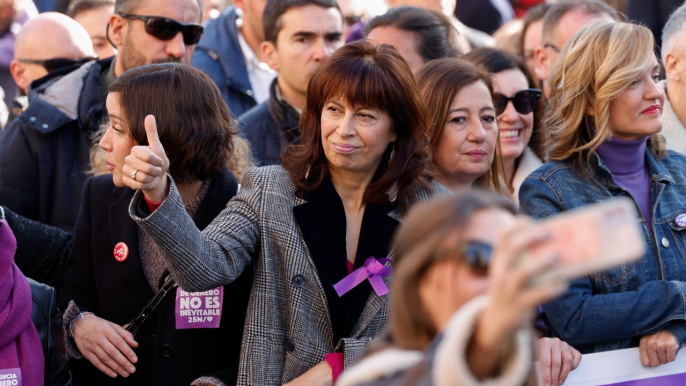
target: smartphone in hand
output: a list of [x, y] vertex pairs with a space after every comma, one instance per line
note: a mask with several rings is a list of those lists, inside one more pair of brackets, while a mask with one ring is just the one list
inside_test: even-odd
[[555, 267], [538, 277], [536, 281], [559, 280], [569, 280], [638, 260], [645, 255], [646, 242], [636, 212], [636, 207], [632, 200], [626, 197], [618, 197], [606, 201], [563, 213], [540, 222], [550, 233], [550, 238], [532, 247], [530, 251], [530, 258], [545, 259], [556, 256], [559, 260]]

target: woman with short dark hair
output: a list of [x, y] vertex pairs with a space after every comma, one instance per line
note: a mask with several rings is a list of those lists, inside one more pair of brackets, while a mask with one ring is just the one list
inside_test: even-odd
[[440, 13], [421, 8], [406, 6], [400, 6], [389, 10], [384, 14], [372, 18], [365, 27], [364, 32], [366, 38], [379, 43], [384, 43], [393, 45], [407, 62], [414, 73], [425, 63], [437, 59], [451, 57], [457, 57], [459, 53], [456, 41], [456, 32], [449, 19]]
[[204, 73], [187, 65], [167, 63], [138, 67], [122, 74], [111, 86], [106, 101], [111, 123], [100, 142], [110, 174], [94, 177], [86, 181], [83, 201], [75, 230], [74, 246], [68, 260], [60, 303], [65, 312], [64, 324], [69, 337], [68, 344], [75, 380], [84, 384], [116, 384], [137, 385], [188, 384], [198, 377], [209, 375], [227, 384], [235, 383], [236, 373], [220, 372], [238, 364], [243, 327], [252, 277], [250, 269], [231, 285], [214, 288], [206, 294], [186, 294], [170, 280], [157, 243], [140, 230], [128, 215], [127, 208], [135, 192], [123, 183], [123, 178], [141, 179], [135, 173], [124, 176], [122, 169], [132, 147], [148, 145], [144, 123], [147, 114], [156, 114], [159, 137], [168, 145], [169, 172], [178, 183], [183, 208], [198, 228], [204, 228], [217, 216], [237, 191], [237, 182], [226, 166], [233, 150], [233, 137], [238, 133], [217, 88]]
[[[199, 291], [232, 282], [252, 263], [255, 268], [255, 277], [244, 335], [238, 383], [242, 385], [331, 385], [343, 367], [351, 364], [388, 324], [388, 292], [390, 269], [385, 258], [392, 259], [391, 237], [404, 213], [414, 202], [449, 191], [428, 178], [425, 168], [431, 160], [426, 134], [426, 111], [410, 69], [398, 53], [392, 47], [360, 41], [342, 47], [320, 66], [309, 82], [307, 104], [301, 122], [302, 144], [289, 150], [282, 158], [282, 166], [269, 166], [250, 170], [245, 176], [241, 190], [217, 219], [201, 233], [182, 209], [177, 185], [165, 175], [166, 155], [160, 141], [148, 147], [134, 147], [124, 167], [125, 183], [140, 191], [131, 202], [131, 215], [141, 228], [162, 247], [166, 264], [184, 289]], [[161, 205], [150, 215], [141, 204], [144, 197]], [[136, 171], [140, 178], [135, 181], [127, 176]], [[147, 133], [154, 140], [155, 132], [152, 125]]]

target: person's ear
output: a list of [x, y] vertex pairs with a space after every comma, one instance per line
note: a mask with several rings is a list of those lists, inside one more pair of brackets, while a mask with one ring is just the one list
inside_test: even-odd
[[243, 10], [245, 6], [245, 4], [244, 0], [233, 0], [235, 1], [233, 3], [235, 7], [240, 9]]
[[541, 45], [538, 45], [535, 50], [534, 60], [536, 72], [537, 76], [543, 81], [547, 81], [550, 70], [549, 58], [545, 48]]
[[123, 46], [124, 38], [126, 35], [129, 25], [128, 20], [121, 16], [117, 14], [113, 14], [110, 18], [109, 25], [109, 35], [110, 39], [117, 49], [118, 51]]
[[680, 54], [674, 50], [673, 50], [666, 54], [663, 65], [664, 65], [665, 71], [668, 81], [673, 82], [681, 82], [681, 77], [682, 67], [684, 67], [684, 61]]
[[20, 62], [15, 59], [11, 62], [10, 67], [10, 72], [18, 88], [26, 92], [30, 84], [26, 76], [26, 68], [24, 64]]
[[263, 41], [260, 46], [262, 55], [262, 59], [269, 67], [275, 71], [279, 72], [279, 63], [275, 44], [269, 41]]

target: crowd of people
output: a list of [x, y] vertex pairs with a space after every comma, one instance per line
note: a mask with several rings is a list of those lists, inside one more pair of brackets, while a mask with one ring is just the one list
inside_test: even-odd
[[[655, 1], [655, 10], [633, 0], [481, 1], [236, 0], [231, 6], [216, 0], [0, 0], [0, 287], [0, 378], [21, 385], [324, 385], [562, 385], [587, 354], [637, 347], [642, 366], [655, 367], [674, 361], [686, 338], [686, 6], [681, 0]], [[538, 221], [617, 197], [630, 198], [646, 252], [640, 260], [564, 280], [539, 280], [561, 264], [558, 254], [531, 259], [531, 251], [551, 240], [551, 231]]]

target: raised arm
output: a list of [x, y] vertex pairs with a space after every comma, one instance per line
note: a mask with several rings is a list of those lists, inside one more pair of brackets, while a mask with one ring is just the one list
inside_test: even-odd
[[[153, 116], [147, 116], [145, 124], [150, 146], [135, 146], [126, 160], [126, 164], [123, 169], [124, 181], [130, 188], [140, 190], [133, 198], [129, 210], [131, 216], [162, 250], [165, 263], [174, 278], [185, 291], [202, 291], [228, 284], [235, 280], [250, 263], [260, 247], [260, 233], [257, 212], [261, 199], [262, 193], [259, 188], [259, 174], [254, 170], [244, 176], [242, 188], [238, 195], [228, 204], [226, 209], [201, 233], [184, 208], [180, 195], [171, 177], [166, 174], [169, 163], [157, 133], [155, 122]], [[146, 213], [142, 195], [150, 201], [162, 204], [151, 214]], [[134, 179], [132, 174], [134, 170], [138, 170]]]

